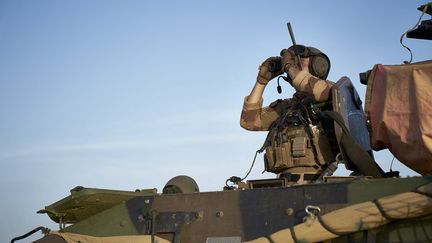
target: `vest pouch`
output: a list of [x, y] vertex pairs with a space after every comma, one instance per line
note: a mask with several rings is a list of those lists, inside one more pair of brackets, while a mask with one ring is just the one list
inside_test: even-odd
[[293, 162], [291, 157], [290, 154], [290, 143], [288, 142], [286, 142], [278, 146], [275, 147], [276, 160], [275, 167], [279, 170], [283, 170], [289, 168], [293, 166]]
[[305, 137], [296, 137], [293, 139], [291, 153], [294, 158], [304, 157], [306, 156], [307, 144], [307, 138]]
[[265, 167], [266, 171], [271, 172], [278, 173], [273, 170], [274, 167], [275, 169], [275, 162], [276, 158], [275, 157], [275, 153], [272, 146], [268, 146], [265, 151], [266, 151], [265, 155], [264, 156]]
[[284, 149], [284, 154], [285, 158], [284, 159], [285, 163], [283, 164], [286, 164], [287, 168], [293, 167], [294, 165], [294, 163], [292, 157], [290, 153], [291, 149], [291, 143], [287, 141], [282, 144], [282, 148]]
[[293, 165], [297, 167], [300, 166], [314, 166], [316, 165], [315, 158], [309, 139], [306, 137], [302, 136], [300, 137], [296, 137], [292, 139], [291, 155], [293, 159]]
[[278, 146], [268, 146], [266, 149], [266, 153], [264, 158], [265, 162], [266, 171], [275, 173], [279, 173], [285, 170], [294, 166], [294, 164], [291, 155], [291, 145], [289, 142], [285, 142]]

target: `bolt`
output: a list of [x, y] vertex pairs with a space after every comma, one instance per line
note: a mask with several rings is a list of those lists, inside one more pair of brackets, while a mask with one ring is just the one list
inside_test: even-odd
[[204, 216], [204, 212], [202, 211], [200, 211], [196, 213], [196, 218], [199, 220], [203, 218]]
[[220, 218], [224, 216], [224, 215], [223, 211], [219, 211], [216, 213], [216, 217]]
[[294, 211], [292, 208], [289, 208], [285, 210], [285, 214], [289, 216], [293, 215]]
[[143, 223], [145, 219], [144, 215], [140, 214], [139, 213], [138, 217], [137, 217], [139, 222]]

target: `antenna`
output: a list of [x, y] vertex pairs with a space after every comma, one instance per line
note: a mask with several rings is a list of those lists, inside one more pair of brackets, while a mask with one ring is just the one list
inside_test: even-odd
[[287, 25], [290, 36], [291, 39], [293, 44], [294, 50], [296, 61], [297, 62], [300, 69], [301, 71], [302, 69], [302, 67], [300, 57], [298, 52], [296, 43], [295, 39], [290, 22], [288, 22]]

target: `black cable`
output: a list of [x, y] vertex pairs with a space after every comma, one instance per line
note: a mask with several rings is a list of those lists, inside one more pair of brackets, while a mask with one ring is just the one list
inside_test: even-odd
[[280, 75], [277, 79], [277, 91], [280, 95], [282, 92], [282, 88], [279, 81], [280, 78], [284, 78], [285, 80], [285, 77], [281, 76]]
[[255, 153], [255, 155], [253, 161], [249, 170], [245, 176], [241, 179], [241, 181], [245, 180], [249, 175], [255, 163], [257, 156], [259, 152], [259, 151], [258, 149]]
[[263, 236], [271, 243], [275, 243], [271, 238], [271, 237], [267, 235]]
[[423, 17], [428, 8], [429, 5], [426, 5], [423, 10], [421, 15], [418, 21], [415, 25], [415, 26], [403, 33], [400, 38], [400, 44], [409, 51], [410, 55], [410, 61], [403, 61], [408, 64], [412, 62], [413, 56], [412, 52], [410, 48], [403, 44], [403, 39], [406, 35], [408, 32], [413, 30], [420, 24], [421, 20]]
[[376, 199], [372, 201], [376, 206], [381, 214], [386, 220], [391, 221], [397, 220], [397, 218], [394, 218], [389, 215], [388, 214], [384, 209], [380, 203], [379, 204], [378, 199]]
[[16, 241], [21, 240], [28, 237], [29, 236], [39, 231], [45, 232], [49, 231], [49, 229], [41, 226], [38, 227], [25, 234], [21, 236], [16, 237], [11, 240], [11, 243], [15, 242]]
[[395, 157], [393, 155], [393, 158], [391, 162], [390, 168], [390, 172], [392, 172], [392, 167]]
[[296, 235], [294, 230], [294, 226], [293, 226], [289, 228], [291, 233], [292, 238], [295, 243], [298, 243], [299, 242]]
[[233, 176], [229, 178], [225, 181], [225, 184], [227, 188], [232, 188], [232, 187], [228, 185], [228, 181], [229, 181], [235, 184], [239, 184], [237, 183], [240, 182], [246, 179], [249, 175], [255, 163], [257, 156], [260, 151], [261, 150], [257, 150], [255, 153], [255, 155], [251, 165], [246, 175], [242, 178], [235, 176]]
[[316, 215], [319, 222], [324, 229], [333, 234], [338, 236], [342, 236], [346, 234], [347, 233], [344, 233], [338, 232], [333, 229], [327, 224], [323, 221], [322, 217], [318, 214], [319, 215]]

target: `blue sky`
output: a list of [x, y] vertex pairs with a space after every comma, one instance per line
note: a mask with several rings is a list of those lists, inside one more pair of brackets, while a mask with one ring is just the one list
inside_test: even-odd
[[[239, 128], [239, 118], [244, 96], [248, 94], [256, 78], [258, 65], [269, 56], [276, 55], [284, 48], [291, 45], [286, 26], [286, 21], [291, 21], [298, 43], [317, 47], [326, 53], [333, 63], [328, 79], [336, 81], [343, 76], [350, 76], [363, 98], [366, 88], [358, 83], [358, 73], [371, 68], [375, 63], [398, 64], [409, 58], [408, 52], [399, 45], [399, 36], [415, 24], [421, 12], [415, 9], [426, 1], [341, 1], [224, 1], [48, 1], [0, 0], [0, 166], [0, 188], [2, 195], [0, 211], [0, 241], [4, 242], [39, 225], [45, 225], [56, 228], [45, 215], [37, 215], [35, 211], [69, 194], [69, 189], [78, 186], [133, 190], [137, 188], [161, 188], [172, 177], [179, 174], [190, 175], [196, 179], [202, 191], [220, 190], [226, 178], [235, 175], [242, 176], [247, 172], [256, 149], [261, 146], [265, 133], [249, 132]], [[414, 61], [429, 59], [432, 53], [432, 44], [426, 41], [405, 39], [414, 54]], [[283, 95], [276, 94], [276, 86], [273, 81], [265, 92], [265, 103], [292, 95], [293, 89], [285, 83]], [[392, 156], [387, 152], [376, 153], [376, 159], [384, 169], [388, 170]], [[260, 158], [249, 178], [266, 178], [274, 176], [268, 173], [262, 174], [263, 164]], [[399, 169], [404, 176], [416, 174], [396, 161], [392, 169]]]

